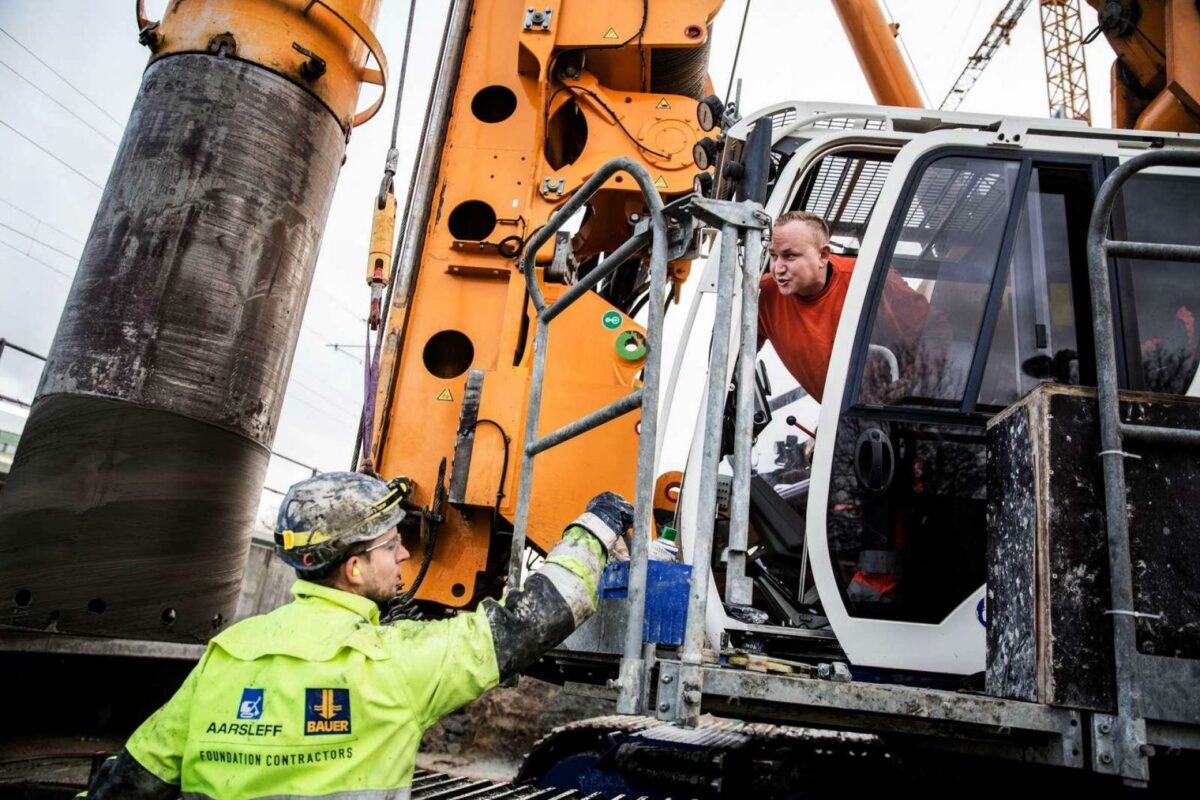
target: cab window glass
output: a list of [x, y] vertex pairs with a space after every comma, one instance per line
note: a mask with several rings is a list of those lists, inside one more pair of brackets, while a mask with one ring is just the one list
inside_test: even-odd
[[[1085, 168], [1038, 167], [1034, 169], [1022, 210], [976, 406], [988, 411], [1000, 411], [1045, 381], [1076, 385], [1080, 383], [1080, 360], [1075, 309], [1079, 291], [1071, 274], [1083, 275], [1083, 241], [1091, 208], [1091, 186]], [[1086, 316], [1079, 322], [1090, 324]]]
[[927, 167], [900, 220], [900, 230], [888, 262], [888, 270], [874, 314], [857, 402], [870, 405], [913, 405], [958, 408], [962, 401], [1004, 235], [1005, 227], [1021, 165], [1016, 162], [954, 156], [939, 159]]
[[[1117, 266], [1122, 321], [1125, 332], [1126, 359], [1132, 388], [1175, 394], [1200, 395], [1196, 379], [1200, 350], [1197, 332], [1200, 314], [1200, 263], [1118, 259]], [[1120, 205], [1114, 214], [1114, 238], [1136, 241], [1200, 245], [1200, 176], [1145, 173], [1133, 177], [1123, 188]]]

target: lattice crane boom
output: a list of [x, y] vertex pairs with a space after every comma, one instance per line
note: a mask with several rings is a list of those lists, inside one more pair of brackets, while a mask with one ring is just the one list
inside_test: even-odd
[[1091, 121], [1090, 106], [1084, 49], [1084, 35], [1078, 0], [1040, 0], [1041, 21], [1049, 107], [1051, 117]]
[[[1090, 121], [1090, 106], [1083, 46], [1083, 34], [1079, 0], [1040, 0], [1043, 48], [1050, 116]], [[1033, 0], [1008, 0], [993, 22], [983, 40], [940, 105], [942, 110], [956, 110], [1002, 45], [1010, 41], [1010, 33]]]
[[1010, 33], [1032, 0], [1008, 0], [993, 22], [983, 40], [974, 53], [968, 60], [967, 64], [939, 107], [943, 110], [956, 110], [1001, 46], [1009, 42]]

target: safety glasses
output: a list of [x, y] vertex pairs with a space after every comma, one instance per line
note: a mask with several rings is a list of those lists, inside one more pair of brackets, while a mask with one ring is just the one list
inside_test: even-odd
[[400, 537], [398, 535], [373, 545], [363, 550], [362, 553], [365, 555], [374, 550], [382, 548], [394, 555], [400, 545]]

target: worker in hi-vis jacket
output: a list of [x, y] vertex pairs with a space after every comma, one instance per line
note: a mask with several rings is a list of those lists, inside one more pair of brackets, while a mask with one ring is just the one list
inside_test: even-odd
[[544, 565], [500, 603], [487, 599], [473, 612], [438, 621], [402, 620], [381, 625], [380, 610], [395, 599], [401, 564], [409, 555], [397, 534], [408, 487], [403, 479], [389, 483], [357, 473], [328, 473], [295, 484], [282, 501], [275, 532], [276, 553], [298, 573], [293, 602], [268, 614], [247, 619], [216, 636], [177, 693], [134, 732], [124, 751], [104, 763], [89, 788], [88, 798], [250, 798], [265, 797], [408, 798], [418, 745], [426, 728], [527, 666], [566, 637], [596, 609], [598, 581], [610, 547], [632, 523], [633, 507], [610, 492], [594, 498], [549, 554]]

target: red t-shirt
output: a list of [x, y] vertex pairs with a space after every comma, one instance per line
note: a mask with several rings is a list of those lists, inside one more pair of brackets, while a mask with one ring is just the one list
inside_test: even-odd
[[[758, 324], [758, 347], [770, 340], [783, 364], [804, 389], [820, 403], [822, 397], [834, 340], [856, 259], [831, 254], [829, 258], [832, 269], [829, 279], [821, 292], [809, 297], [783, 295], [769, 272], [761, 279]], [[880, 310], [881, 318], [899, 340], [912, 343], [918, 339], [929, 315], [929, 306], [924, 297], [909, 287], [895, 270], [889, 270]]]
[[826, 284], [820, 292], [813, 296], [783, 295], [769, 272], [761, 279], [758, 322], [758, 347], [770, 340], [783, 364], [804, 389], [819, 402], [822, 398], [833, 343], [855, 262], [853, 258], [830, 255], [831, 273]]

